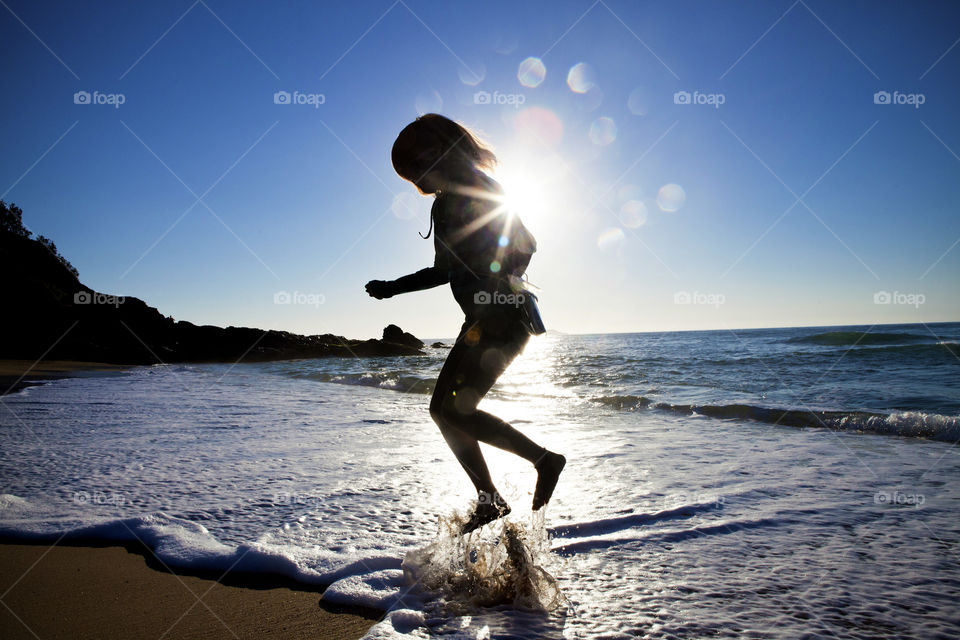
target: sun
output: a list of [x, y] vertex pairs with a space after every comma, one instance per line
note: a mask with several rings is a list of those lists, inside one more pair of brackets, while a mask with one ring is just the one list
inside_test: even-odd
[[505, 189], [504, 206], [510, 211], [517, 215], [526, 223], [535, 223], [542, 217], [546, 195], [542, 185], [521, 174], [512, 175], [508, 174], [498, 178]]
[[519, 216], [525, 225], [536, 227], [540, 221], [544, 219], [548, 210], [556, 204], [552, 191], [549, 187], [551, 176], [543, 176], [542, 172], [529, 164], [505, 161], [492, 175], [504, 187], [504, 207], [509, 211]]

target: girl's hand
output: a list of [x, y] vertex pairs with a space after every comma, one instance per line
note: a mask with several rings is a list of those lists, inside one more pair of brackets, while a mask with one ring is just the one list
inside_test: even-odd
[[379, 299], [392, 298], [393, 294], [391, 283], [380, 280], [372, 280], [365, 285], [365, 289], [370, 296]]

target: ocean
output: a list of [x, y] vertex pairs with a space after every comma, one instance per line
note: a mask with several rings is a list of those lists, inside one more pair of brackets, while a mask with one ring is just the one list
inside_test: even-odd
[[321, 359], [262, 363], [159, 365], [51, 381], [2, 398], [0, 413], [0, 533], [5, 539], [143, 541], [170, 567], [271, 572], [325, 588], [323, 600], [384, 611], [367, 638], [835, 638], [956, 637], [960, 634], [960, 449], [960, 323], [929, 324], [587, 335], [548, 334], [532, 339], [482, 405], [569, 460], [553, 499], [544, 512], [529, 512], [536, 472], [523, 460], [485, 446], [494, 479], [513, 508], [511, 516], [464, 539], [450, 534], [475, 497], [470, 483], [428, 416], [429, 393], [448, 349], [427, 347], [424, 357]]

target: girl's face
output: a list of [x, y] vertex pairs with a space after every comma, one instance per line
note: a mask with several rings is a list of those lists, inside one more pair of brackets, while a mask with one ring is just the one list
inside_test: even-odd
[[435, 147], [429, 147], [416, 155], [416, 166], [424, 168], [423, 174], [413, 182], [423, 194], [435, 193], [443, 187], [445, 180], [438, 161], [440, 158], [440, 151]]
[[441, 190], [445, 182], [441, 173], [435, 169], [430, 170], [418, 180], [414, 184], [422, 194], [431, 194]]

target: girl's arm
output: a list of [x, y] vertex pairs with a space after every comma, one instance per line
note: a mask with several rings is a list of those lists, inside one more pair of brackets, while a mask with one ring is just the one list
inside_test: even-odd
[[404, 276], [393, 281], [372, 280], [365, 286], [369, 295], [378, 299], [387, 298], [404, 293], [432, 288], [449, 282], [449, 275], [447, 271], [435, 266], [431, 266], [409, 275]]

